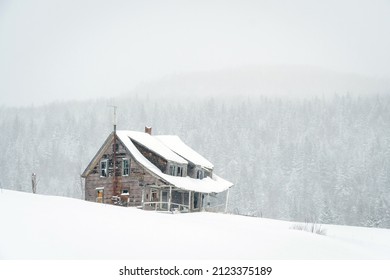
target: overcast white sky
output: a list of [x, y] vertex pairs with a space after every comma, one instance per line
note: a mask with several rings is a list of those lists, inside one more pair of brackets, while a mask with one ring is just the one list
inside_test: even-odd
[[277, 64], [298, 64], [320, 66], [331, 70], [356, 73], [369, 76], [390, 78], [390, 0], [346, 1], [328, 1], [224, 0], [191, 1], [179, 0], [69, 0], [65, 1], [45, 0], [0, 0], [0, 105], [36, 105], [52, 101], [118, 95], [129, 91], [140, 82], [183, 72], [216, 69], [246, 65]]

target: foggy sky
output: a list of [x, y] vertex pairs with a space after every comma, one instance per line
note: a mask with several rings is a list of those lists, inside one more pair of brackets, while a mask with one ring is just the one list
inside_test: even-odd
[[359, 1], [284, 1], [248, 0], [226, 1], [219, 0], [197, 1], [169, 0], [165, 1], [87, 0], [52, 1], [48, 0], [1, 0], [0, 5], [0, 104], [9, 106], [39, 104], [60, 100], [114, 96], [128, 92], [140, 83], [182, 72], [200, 71], [239, 67], [245, 65], [284, 64], [313, 65], [336, 71], [349, 72], [375, 77], [390, 78], [390, 2], [385, 0]]

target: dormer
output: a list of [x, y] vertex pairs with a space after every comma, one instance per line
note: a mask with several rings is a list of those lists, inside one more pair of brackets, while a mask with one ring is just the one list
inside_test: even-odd
[[181, 157], [188, 161], [187, 170], [187, 176], [197, 179], [202, 179], [208, 177], [212, 178], [213, 168], [213, 164], [191, 148], [184, 143], [178, 136], [172, 135], [163, 135], [159, 136], [154, 136], [171, 150]]
[[141, 154], [157, 167], [164, 173], [170, 175], [183, 177], [187, 176], [187, 169], [188, 161], [183, 158], [175, 153], [162, 143], [154, 137], [147, 133], [138, 132], [132, 131], [127, 131], [128, 136], [132, 142], [137, 148]]

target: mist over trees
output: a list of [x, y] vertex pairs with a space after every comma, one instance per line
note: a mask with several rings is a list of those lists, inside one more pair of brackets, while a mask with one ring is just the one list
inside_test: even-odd
[[222, 97], [191, 99], [178, 96], [152, 97], [135, 95], [114, 100], [98, 100], [57, 103], [36, 107], [14, 108], [0, 107], [0, 171], [0, 188], [4, 188], [31, 192], [31, 173], [37, 173], [37, 193], [83, 198], [83, 184], [79, 176], [112, 130], [112, 113], [109, 105], [118, 105], [118, 129], [138, 130], [142, 131], [145, 125], [153, 126], [153, 134], [175, 134], [214, 164], [216, 173], [234, 183], [230, 197], [229, 210], [233, 213], [297, 221], [304, 221], [390, 228], [390, 95], [364, 96], [337, 95], [327, 99], [314, 97], [298, 100], [276, 98], [236, 96], [226, 99]]

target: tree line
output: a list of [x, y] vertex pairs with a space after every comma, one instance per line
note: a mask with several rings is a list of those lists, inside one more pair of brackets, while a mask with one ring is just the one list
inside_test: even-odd
[[112, 130], [112, 113], [109, 105], [118, 104], [118, 129], [142, 130], [146, 124], [153, 127], [153, 134], [175, 134], [214, 164], [216, 173], [236, 184], [231, 191], [229, 209], [232, 213], [288, 220], [390, 228], [390, 96], [367, 96], [337, 95], [330, 98], [283, 99], [279, 98], [238, 96], [225, 99], [221, 97], [209, 98], [154, 97], [133, 95], [112, 100], [92, 100], [88, 101], [55, 103], [37, 107], [12, 108], [0, 107], [0, 152], [2, 156], [0, 187], [31, 192], [31, 174], [36, 173], [39, 180], [36, 193], [59, 195], [79, 198], [83, 198], [83, 183], [79, 176]]

